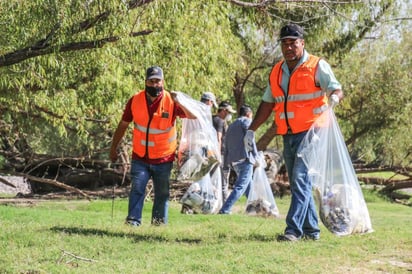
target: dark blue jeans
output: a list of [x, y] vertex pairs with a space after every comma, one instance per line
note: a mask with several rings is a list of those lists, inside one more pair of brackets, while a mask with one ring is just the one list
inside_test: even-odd
[[291, 202], [286, 219], [286, 225], [285, 234], [292, 234], [299, 238], [306, 235], [313, 238], [319, 238], [320, 232], [316, 208], [312, 192], [312, 183], [308, 174], [308, 170], [301, 157], [296, 157], [299, 151], [299, 147], [307, 132], [304, 132], [296, 134], [283, 136], [284, 151], [283, 153], [288, 174], [291, 192]]
[[154, 197], [152, 213], [152, 224], [166, 224], [168, 220], [169, 184], [170, 175], [173, 164], [172, 162], [160, 164], [148, 164], [139, 160], [132, 160], [131, 171], [131, 176], [132, 184], [129, 196], [128, 216], [127, 217], [128, 220], [135, 220], [141, 224], [142, 220], [142, 212], [144, 203], [146, 188], [149, 179], [152, 177], [154, 189]]

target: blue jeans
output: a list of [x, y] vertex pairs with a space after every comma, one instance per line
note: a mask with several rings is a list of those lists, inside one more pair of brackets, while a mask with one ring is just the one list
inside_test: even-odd
[[158, 164], [148, 164], [139, 160], [132, 160], [131, 171], [131, 176], [132, 184], [129, 196], [128, 215], [126, 220], [134, 220], [141, 224], [142, 220], [142, 212], [144, 203], [146, 188], [149, 179], [152, 178], [154, 190], [154, 199], [152, 213], [152, 224], [166, 224], [168, 220], [169, 185], [169, 181], [173, 162]]
[[243, 161], [243, 162], [233, 165], [232, 166], [237, 176], [233, 189], [231, 193], [223, 205], [219, 212], [219, 213], [224, 214], [229, 214], [232, 207], [236, 202], [244, 193], [248, 195], [253, 174], [253, 165], [247, 160]]
[[284, 135], [283, 138], [284, 151], [283, 153], [288, 174], [291, 192], [291, 202], [286, 219], [286, 225], [285, 234], [292, 234], [299, 238], [306, 235], [313, 238], [319, 238], [320, 234], [320, 230], [318, 224], [317, 212], [312, 192], [312, 183], [308, 175], [308, 171], [306, 166], [301, 158], [296, 156], [299, 151], [299, 147], [307, 132], [307, 131], [292, 135]]

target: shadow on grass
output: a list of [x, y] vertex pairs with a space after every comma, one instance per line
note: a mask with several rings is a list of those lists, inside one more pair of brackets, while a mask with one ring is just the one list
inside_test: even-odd
[[[115, 232], [106, 230], [89, 228], [69, 227], [60, 227], [56, 226], [49, 229], [52, 231], [58, 233], [64, 233], [70, 235], [98, 236], [115, 237], [125, 238], [123, 237], [132, 238], [134, 242], [172, 242], [188, 244], [198, 244], [202, 243], [205, 239], [201, 238], [197, 238], [177, 237], [173, 239], [166, 236], [149, 234], [139, 234], [128, 232]], [[232, 236], [220, 233], [216, 235], [215, 240], [219, 241], [223, 240], [240, 242], [245, 241], [250, 241], [271, 242], [276, 240], [276, 235], [266, 235], [254, 233], [242, 236], [230, 237]], [[206, 241], [210, 242], [210, 237], [208, 237]]]
[[192, 239], [188, 238], [175, 238], [174, 240], [167, 237], [166, 236], [142, 234], [131, 233], [121, 232], [114, 232], [105, 230], [89, 228], [69, 227], [55, 227], [50, 228], [51, 231], [56, 232], [60, 232], [72, 235], [72, 234], [88, 236], [99, 236], [116, 237], [120, 237], [122, 238], [127, 237], [132, 239], [136, 242], [171, 242], [173, 241], [179, 243], [197, 244], [203, 241], [199, 238]]

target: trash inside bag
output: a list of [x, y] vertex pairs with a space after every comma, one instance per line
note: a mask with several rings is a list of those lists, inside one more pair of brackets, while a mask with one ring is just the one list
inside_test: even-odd
[[177, 180], [179, 181], [188, 180], [195, 181], [199, 180], [212, 170], [215, 166], [219, 164], [221, 160], [220, 152], [218, 146], [217, 134], [213, 126], [211, 111], [210, 106], [196, 100], [181, 92], [176, 92], [177, 98], [180, 104], [189, 109], [198, 119], [182, 119], [182, 133], [178, 150], [178, 171]]
[[275, 201], [273, 193], [271, 189], [270, 184], [265, 171], [266, 164], [263, 152], [259, 151], [256, 161], [258, 161], [258, 166], [255, 168], [251, 185], [246, 205], [246, 214], [254, 216], [269, 217], [280, 217], [279, 211]]
[[179, 202], [194, 213], [211, 214], [217, 213], [218, 209], [221, 207], [222, 201], [221, 188], [221, 184], [214, 185], [213, 182], [221, 182], [221, 178], [216, 173], [220, 173], [220, 168], [217, 168], [212, 174], [212, 176], [208, 173], [198, 181], [192, 183]]
[[315, 122], [306, 135], [300, 146], [298, 156], [302, 158], [306, 165], [315, 190], [315, 198], [319, 206], [319, 215], [322, 222], [332, 233], [341, 236], [358, 233], [368, 233], [373, 231], [368, 210], [354, 169], [345, 143], [333, 110], [329, 107]]

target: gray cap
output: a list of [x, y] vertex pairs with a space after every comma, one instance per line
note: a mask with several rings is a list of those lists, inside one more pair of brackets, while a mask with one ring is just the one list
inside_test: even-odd
[[213, 106], [216, 108], [218, 107], [217, 104], [215, 95], [211, 92], [204, 92], [201, 97], [201, 101], [207, 101], [209, 100], [213, 102]]

